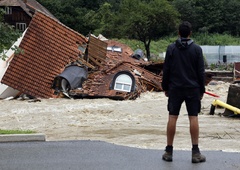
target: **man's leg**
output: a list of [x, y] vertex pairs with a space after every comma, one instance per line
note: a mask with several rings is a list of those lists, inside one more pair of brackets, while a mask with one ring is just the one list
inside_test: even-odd
[[173, 147], [173, 143], [176, 130], [176, 126], [179, 113], [181, 106], [184, 100], [184, 96], [182, 95], [182, 91], [180, 91], [177, 89], [172, 89], [168, 91], [168, 109], [169, 113], [167, 127], [166, 131], [167, 135], [167, 145], [165, 151], [167, 151], [163, 154], [162, 159], [166, 161], [172, 161]]
[[198, 145], [199, 133], [199, 129], [198, 116], [189, 116], [190, 126], [190, 130], [191, 140], [193, 145]]
[[162, 158], [163, 160], [171, 162], [172, 161], [173, 145], [174, 138], [176, 130], [176, 125], [178, 117], [179, 116], [173, 115], [169, 115], [167, 126], [167, 145], [165, 151], [167, 151], [163, 154]]
[[167, 145], [169, 146], [173, 146], [173, 143], [176, 130], [176, 125], [178, 117], [178, 116], [173, 115], [169, 115], [169, 117], [167, 127]]
[[199, 146], [198, 148], [199, 134], [199, 127], [198, 116], [189, 116], [190, 126], [190, 130], [192, 145], [192, 163], [206, 162], [204, 161], [206, 161], [206, 157], [200, 153]]

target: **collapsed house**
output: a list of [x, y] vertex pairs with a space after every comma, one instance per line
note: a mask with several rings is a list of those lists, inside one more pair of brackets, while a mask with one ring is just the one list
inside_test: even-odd
[[[82, 84], [82, 88], [73, 90], [68, 93], [72, 96], [79, 97], [93, 96], [104, 97], [108, 97], [118, 99], [134, 99], [138, 97], [142, 92], [151, 91], [161, 91], [161, 79], [160, 75], [158, 75], [144, 68], [144, 66], [148, 66], [150, 62], [145, 62], [143, 58], [136, 59], [134, 56], [134, 53], [130, 48], [125, 45], [118, 42], [111, 40], [107, 40], [109, 41], [105, 41], [108, 50], [105, 59], [99, 60], [96, 64], [98, 68], [97, 70], [89, 74], [88, 79]], [[88, 56], [94, 56], [94, 48], [98, 46], [96, 45], [99, 40], [95, 39], [94, 37], [90, 37], [89, 42]]]
[[163, 63], [152, 63], [144, 60], [139, 51], [135, 54], [128, 46], [112, 40], [101, 40], [93, 36], [86, 37], [62, 24], [61, 22], [37, 10], [36, 10], [30, 23], [23, 37], [19, 46], [23, 53], [15, 54], [9, 61], [9, 65], [5, 73], [2, 78], [1, 83], [19, 91], [18, 95], [25, 94], [39, 98], [57, 98], [63, 96], [60, 94], [65, 94], [65, 96], [76, 98], [89, 97], [106, 97], [118, 99], [136, 99], [141, 93], [149, 90], [154, 91], [161, 91], [161, 77], [160, 73], [162, 68]]

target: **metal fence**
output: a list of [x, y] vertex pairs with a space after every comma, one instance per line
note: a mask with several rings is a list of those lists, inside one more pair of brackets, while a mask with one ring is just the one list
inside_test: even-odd
[[208, 64], [225, 63], [229, 63], [240, 62], [240, 46], [201, 46], [202, 50], [203, 50], [203, 54], [206, 58]]

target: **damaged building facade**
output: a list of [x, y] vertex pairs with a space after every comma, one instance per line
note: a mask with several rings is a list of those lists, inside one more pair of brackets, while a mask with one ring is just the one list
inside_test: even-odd
[[1, 83], [10, 87], [18, 92], [15, 97], [25, 94], [38, 98], [56, 98], [66, 96], [74, 98], [93, 97], [106, 97], [116, 99], [134, 99], [140, 96], [141, 92], [152, 91], [161, 91], [161, 71], [163, 63], [154, 64], [143, 59], [141, 55], [137, 54], [134, 55], [134, 51], [126, 45], [113, 40], [101, 39], [91, 35], [86, 37], [75, 31], [69, 28], [54, 18], [36, 9], [31, 21], [21, 40], [19, 47], [23, 52], [18, 54], [15, 54], [7, 60], [6, 69], [2, 77]]

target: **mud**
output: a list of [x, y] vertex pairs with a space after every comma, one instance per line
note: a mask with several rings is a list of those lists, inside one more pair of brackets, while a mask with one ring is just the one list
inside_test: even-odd
[[[47, 141], [68, 140], [99, 140], [121, 145], [141, 148], [158, 149], [164, 149], [166, 142], [166, 124], [168, 116], [167, 107], [167, 99], [163, 92], [147, 92], [142, 94], [137, 100], [117, 101], [109, 99], [43, 99], [39, 102], [31, 102], [27, 100], [0, 100], [1, 107], [0, 110], [0, 125], [1, 129], [9, 129], [32, 130], [37, 132], [46, 134]], [[202, 101], [202, 109], [199, 115], [200, 129], [200, 134], [199, 145], [202, 150], [221, 150], [235, 152], [239, 152], [240, 128], [239, 124], [240, 119], [223, 117], [224, 108], [217, 108], [214, 115], [209, 115], [211, 104], [215, 98], [205, 94]], [[183, 105], [177, 126], [177, 130], [174, 143], [174, 148], [181, 150], [190, 150], [191, 148], [188, 119], [185, 106]], [[229, 83], [217, 82], [206, 87], [207, 91], [214, 93], [220, 96], [219, 100], [226, 102], [228, 93]]]

